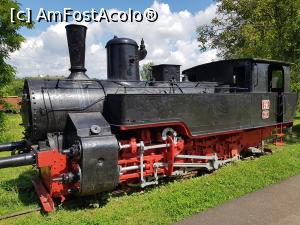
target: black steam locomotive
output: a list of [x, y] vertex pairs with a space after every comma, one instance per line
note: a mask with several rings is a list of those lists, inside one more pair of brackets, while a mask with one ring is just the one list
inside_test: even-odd
[[226, 163], [240, 158], [243, 152], [263, 151], [263, 140], [274, 132], [281, 138], [283, 128], [292, 126], [296, 102], [296, 94], [290, 92], [289, 81], [290, 65], [285, 62], [257, 59], [240, 59], [219, 61], [197, 66], [183, 71], [181, 78], [179, 65], [163, 64], [152, 67], [152, 80], [141, 82], [139, 72], [139, 61], [145, 58], [147, 53], [143, 39], [139, 47], [133, 39], [113, 37], [107, 44], [107, 80], [90, 79], [86, 74], [85, 63], [85, 45], [86, 27], [79, 25], [66, 25], [71, 67], [71, 75], [66, 79], [25, 79], [22, 108], [23, 123], [26, 131], [24, 140], [1, 145], [0, 150], [13, 150], [14, 155], [0, 159], [0, 168], [28, 165], [34, 165], [40, 170], [40, 177], [32, 180], [45, 211], [49, 212], [54, 209], [53, 199], [64, 201], [66, 195], [86, 196], [115, 189], [119, 185], [135, 184], [142, 187], [157, 184], [161, 177], [181, 175], [196, 170], [214, 171]]

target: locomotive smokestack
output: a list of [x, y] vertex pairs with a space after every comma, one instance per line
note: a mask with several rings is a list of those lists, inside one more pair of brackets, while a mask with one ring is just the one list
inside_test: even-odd
[[68, 43], [70, 60], [71, 67], [70, 69], [71, 73], [68, 78], [68, 79], [81, 80], [89, 79], [89, 77], [84, 73], [86, 72], [85, 65], [85, 45], [86, 33], [87, 27], [82, 25], [72, 24], [65, 26], [66, 30]]

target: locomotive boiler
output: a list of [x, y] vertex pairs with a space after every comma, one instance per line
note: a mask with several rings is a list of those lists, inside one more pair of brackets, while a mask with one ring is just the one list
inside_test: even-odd
[[25, 79], [21, 111], [25, 128], [24, 140], [0, 145], [0, 151], [11, 150], [13, 156], [0, 158], [0, 168], [33, 165], [39, 170], [39, 177], [33, 178], [32, 182], [37, 192], [44, 210], [48, 212], [54, 210], [54, 199], [63, 202], [67, 195], [85, 196], [113, 190], [119, 185], [137, 185], [141, 187], [158, 184], [160, 179], [164, 177], [181, 175], [197, 170], [212, 171], [229, 162], [240, 159], [244, 152], [263, 152], [263, 140], [275, 133], [277, 143], [281, 143], [282, 129], [292, 126], [297, 96], [290, 91], [289, 81], [290, 64], [285, 62], [259, 59], [245, 59], [225, 60], [199, 65], [183, 71], [182, 77], [179, 65], [165, 64], [153, 66], [151, 81], [140, 81], [139, 62], [146, 57], [147, 52], [143, 39], [139, 45], [132, 39], [115, 37], [107, 42], [107, 80], [90, 79], [85, 68], [85, 40], [87, 28], [81, 25], [66, 25], [71, 67], [69, 77], [65, 79]]

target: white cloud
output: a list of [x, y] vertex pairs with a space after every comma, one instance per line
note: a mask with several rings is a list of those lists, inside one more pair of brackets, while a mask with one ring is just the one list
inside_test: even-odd
[[[167, 63], [179, 64], [182, 65], [182, 70], [195, 65], [211, 61], [216, 59], [216, 50], [210, 50], [204, 53], [200, 52], [196, 38], [196, 30], [197, 26], [208, 23], [215, 16], [216, 10], [216, 6], [214, 3], [205, 9], [193, 14], [187, 10], [176, 12], [172, 12], [168, 4], [160, 3], [155, 0], [151, 7], [157, 11], [159, 16], [158, 20], [154, 23], [144, 21], [140, 23], [135, 22], [131, 23], [93, 23], [83, 24], [88, 27], [86, 49], [86, 62], [87, 74], [91, 77], [102, 78], [106, 78], [106, 52], [105, 45], [107, 41], [107, 34], [114, 34], [120, 37], [128, 37], [134, 39], [139, 43], [143, 36], [148, 53], [145, 60], [140, 63], [141, 65], [151, 61], [156, 64]], [[17, 68], [17, 75], [21, 77], [28, 76], [35, 76], [40, 74], [59, 75], [68, 75], [69, 61], [65, 28], [66, 23], [57, 23], [59, 24], [49, 26], [46, 31], [37, 36], [28, 38], [22, 45], [21, 49], [13, 53], [9, 62]], [[109, 11], [115, 11], [118, 9], [112, 9]]]

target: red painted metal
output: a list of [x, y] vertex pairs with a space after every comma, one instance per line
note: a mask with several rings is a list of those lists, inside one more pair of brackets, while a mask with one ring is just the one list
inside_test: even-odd
[[49, 191], [50, 191], [50, 195], [57, 198], [61, 197], [63, 201], [65, 195], [69, 194], [68, 193], [68, 186], [60, 182], [56, 182], [52, 179], [58, 178], [69, 170], [67, 162], [67, 156], [64, 154], [59, 153], [59, 151], [55, 149], [52, 149], [54, 150], [40, 152], [37, 156], [37, 167], [40, 168], [41, 174], [41, 176], [43, 179], [44, 184]]
[[39, 177], [35, 177], [32, 179], [32, 183], [34, 187], [42, 205], [44, 211], [48, 213], [54, 211], [54, 203], [52, 198], [49, 193], [44, 186], [42, 181]]
[[[130, 148], [122, 150], [120, 153], [118, 162], [121, 167], [135, 166], [140, 166], [140, 160], [137, 145], [137, 140], [153, 144], [158, 144], [165, 143], [170, 145], [164, 148], [146, 151], [143, 158], [145, 166], [144, 171], [144, 177], [150, 176], [154, 176], [153, 164], [158, 162], [163, 163], [168, 163], [168, 168], [161, 168], [157, 173], [162, 175], [171, 176], [174, 171], [173, 167], [174, 163], [196, 163], [207, 162], [207, 160], [183, 159], [176, 159], [176, 155], [180, 154], [189, 155], [208, 156], [217, 155], [218, 159], [223, 160], [229, 159], [239, 155], [243, 151], [247, 151], [249, 147], [255, 147], [260, 148], [262, 141], [268, 137], [277, 126], [272, 126], [239, 131], [235, 131], [235, 133], [226, 132], [212, 136], [209, 135], [196, 138], [185, 137], [184, 139], [180, 139], [177, 143], [173, 141], [173, 139], [170, 135], [165, 142], [156, 137], [161, 135], [161, 130], [166, 127], [163, 127], [159, 130], [157, 125], [153, 128], [144, 128], [139, 127], [135, 133], [136, 136], [128, 141], [122, 140], [122, 144], [129, 144]], [[138, 183], [141, 176], [139, 167], [137, 167], [138, 169], [124, 172], [120, 177], [120, 183]], [[147, 139], [144, 139], [146, 133]], [[155, 128], [154, 132], [150, 131]], [[126, 130], [123, 126], [123, 131]]]
[[[222, 133], [205, 135], [190, 138], [190, 136], [185, 134], [190, 133], [183, 127], [172, 123], [172, 127], [180, 137], [175, 138], [170, 134], [165, 141], [162, 138], [162, 130], [170, 126], [162, 126], [162, 124], [158, 124], [152, 127], [144, 126], [139, 127], [133, 130], [125, 127], [121, 128], [119, 139], [120, 144], [129, 148], [123, 148], [119, 153], [118, 165], [123, 169], [118, 180], [122, 184], [140, 184], [143, 180], [141, 175], [145, 178], [149, 177], [154, 178], [160, 175], [167, 176], [171, 176], [175, 170], [174, 163], [208, 163], [207, 159], [176, 158], [177, 154], [200, 156], [211, 156], [216, 155], [219, 160], [226, 160], [238, 156], [243, 151], [247, 151], [249, 147], [255, 147], [260, 148], [262, 141], [272, 134], [274, 131], [278, 131], [278, 125]], [[63, 174], [70, 172], [77, 173], [79, 165], [74, 161], [69, 161], [66, 155], [61, 153], [55, 149], [50, 150], [37, 153], [37, 167], [40, 169], [42, 182], [36, 182], [35, 186], [40, 197], [41, 202], [46, 211], [53, 210], [52, 205], [52, 198], [60, 198], [60, 202], [64, 201], [65, 196], [69, 194], [71, 190], [80, 188], [80, 183], [75, 183], [67, 184], [62, 182], [58, 182], [56, 178], [59, 178]], [[143, 151], [143, 174], [141, 174], [141, 166], [140, 162], [141, 158], [141, 151], [140, 147], [143, 143], [148, 148]], [[291, 124], [287, 123], [282, 125], [281, 132], [283, 127], [287, 127]], [[149, 146], [162, 146], [150, 149]], [[155, 165], [163, 165], [158, 167]]]
[[278, 146], [282, 146], [284, 145], [283, 138], [286, 135], [283, 132], [283, 128], [285, 127], [281, 124], [277, 125], [275, 129], [274, 140], [274, 145]]
[[167, 143], [170, 145], [168, 153], [168, 158], [167, 160], [168, 164], [168, 168], [167, 175], [171, 176], [174, 168], [173, 167], [175, 158], [176, 144], [175, 142], [174, 144], [173, 138], [170, 136], [168, 136], [167, 139]]
[[[164, 122], [152, 124], [148, 124], [130, 125], [124, 125], [120, 126], [114, 125], [115, 128], [120, 131], [131, 131], [133, 130], [138, 131], [146, 129], [160, 128], [169, 127], [174, 127], [178, 134], [187, 136], [192, 139], [202, 138], [207, 137], [223, 135], [229, 134], [233, 134], [242, 132], [255, 129], [272, 128], [276, 127], [279, 124], [274, 124], [266, 126], [259, 126], [251, 128], [245, 129], [238, 129], [220, 132], [216, 132], [197, 135], [192, 135], [187, 125], [183, 122], [173, 121], [175, 122]], [[291, 120], [290, 122], [281, 123], [285, 127], [290, 127], [294, 124]]]
[[[60, 202], [63, 202], [65, 200], [65, 196], [69, 194], [69, 190], [74, 189], [78, 189], [78, 183], [66, 184], [60, 181], [55, 181], [55, 179], [60, 178], [62, 174], [69, 172], [77, 172], [78, 164], [74, 162], [68, 162], [66, 154], [62, 154], [56, 149], [52, 149], [48, 151], [42, 151], [37, 154], [37, 166], [40, 170], [40, 173], [43, 184], [40, 182], [35, 186], [38, 193], [40, 192], [44, 195], [40, 198], [42, 206], [48, 210], [47, 202], [53, 202], [52, 198], [60, 199]], [[46, 196], [48, 200], [46, 201], [44, 196]]]

